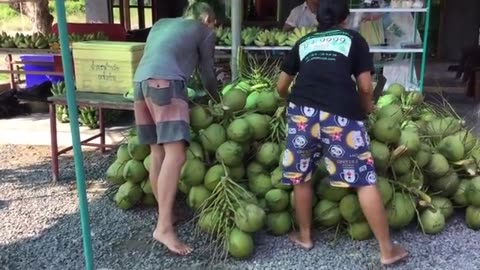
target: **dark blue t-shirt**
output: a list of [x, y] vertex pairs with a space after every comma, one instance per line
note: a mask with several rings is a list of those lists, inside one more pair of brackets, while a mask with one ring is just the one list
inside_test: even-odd
[[356, 84], [352, 76], [356, 77], [364, 72], [374, 72], [372, 56], [369, 51], [369, 47], [366, 41], [359, 33], [352, 30], [336, 28], [331, 30], [311, 33], [298, 41], [287, 56], [282, 65], [282, 71], [292, 76], [297, 76], [288, 100], [298, 105], [318, 108], [323, 111], [354, 120], [363, 120], [367, 117], [361, 105], [360, 97], [357, 91]]

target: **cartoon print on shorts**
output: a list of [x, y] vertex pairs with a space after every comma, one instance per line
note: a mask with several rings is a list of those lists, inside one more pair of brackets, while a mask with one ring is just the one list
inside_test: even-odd
[[351, 122], [348, 119], [340, 116], [335, 116], [335, 118], [334, 118], [337, 125], [341, 127], [346, 127]]
[[324, 159], [326, 168], [330, 175], [335, 175], [337, 171], [337, 169], [335, 163], [331, 160], [329, 158], [325, 157]]
[[289, 105], [288, 105], [290, 109], [295, 109], [297, 107], [294, 103], [290, 102], [289, 101]]
[[375, 184], [377, 179], [376, 173], [373, 171], [369, 171], [367, 174], [366, 179], [369, 184]]
[[288, 167], [292, 165], [295, 161], [295, 159], [293, 153], [289, 150], [287, 149], [284, 151], [282, 163], [283, 167]]
[[303, 106], [301, 110], [302, 110], [303, 115], [310, 118], [310, 117], [314, 117], [317, 113], [317, 110], [313, 108], [305, 106]]
[[358, 181], [359, 177], [359, 175], [352, 166], [352, 168], [350, 168], [346, 167], [348, 168], [343, 168], [342, 172], [340, 172], [340, 177], [346, 182], [350, 184], [352, 184]]
[[329, 127], [322, 128], [322, 132], [323, 132], [329, 135], [331, 140], [334, 141], [339, 141], [339, 143], [342, 139], [343, 133], [342, 135], [343, 129], [342, 127], [332, 126], [327, 126]]
[[322, 122], [328, 119], [330, 115], [328, 112], [320, 111], [320, 117], [319, 115], [320, 122]]
[[293, 142], [293, 146], [297, 149], [301, 149], [305, 148], [305, 147], [308, 143], [307, 138], [303, 135], [296, 135], [293, 139], [292, 144]]
[[372, 167], [374, 166], [374, 161], [372, 153], [370, 151], [363, 153], [359, 155], [358, 154], [358, 159], [362, 161], [365, 161], [365, 164]]
[[355, 130], [349, 132], [346, 137], [346, 144], [351, 148], [356, 150], [362, 147], [365, 147], [365, 142], [361, 131]]
[[328, 151], [332, 157], [337, 158], [342, 158], [344, 156], [345, 152], [345, 150], [339, 145], [331, 145], [328, 150]]
[[316, 139], [320, 139], [321, 137], [320, 125], [319, 123], [315, 123], [311, 128], [311, 132], [310, 132], [312, 137]]
[[306, 173], [310, 167], [310, 164], [311, 158], [307, 157], [309, 158], [306, 158], [300, 159], [300, 162], [296, 164], [298, 165], [296, 167], [298, 171], [301, 171], [302, 173]]
[[298, 131], [302, 131], [305, 132], [307, 127], [308, 127], [308, 121], [309, 119], [307, 117], [298, 115], [292, 115], [290, 118], [292, 122], [293, 122], [296, 124], [296, 128]]
[[294, 172], [286, 172], [282, 174], [285, 179], [288, 179], [287, 183], [290, 182], [290, 183], [295, 185], [301, 183], [303, 179], [302, 178], [302, 173]]

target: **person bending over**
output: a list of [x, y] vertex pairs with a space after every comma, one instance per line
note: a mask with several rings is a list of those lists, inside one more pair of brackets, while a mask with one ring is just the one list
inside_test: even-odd
[[[359, 33], [344, 28], [345, 21], [349, 14], [347, 0], [322, 0], [318, 8], [317, 17], [319, 24], [318, 31], [310, 34], [298, 41], [282, 64], [282, 70], [277, 85], [279, 95], [287, 99], [287, 116], [288, 128], [287, 143], [283, 161], [283, 184], [294, 185], [295, 210], [299, 231], [291, 233], [289, 237], [295, 243], [308, 250], [313, 247], [311, 232], [312, 220], [312, 192], [311, 179], [317, 161], [323, 156], [330, 176], [330, 184], [335, 187], [352, 188], [357, 191], [362, 210], [379, 244], [381, 261], [385, 266], [394, 263], [408, 256], [407, 251], [398, 245], [393, 244], [390, 238], [388, 223], [381, 195], [376, 185], [376, 174], [372, 155], [369, 148], [369, 139], [365, 125], [366, 115], [374, 110], [372, 82], [373, 62], [367, 42]], [[297, 76], [290, 94], [288, 89], [296, 75]], [[352, 75], [356, 78], [356, 82], [352, 80]]]
[[159, 209], [156, 227], [153, 233], [153, 237], [173, 252], [182, 255], [186, 255], [193, 251], [191, 247], [179, 240], [173, 226], [175, 217], [173, 210], [180, 172], [186, 158], [186, 147], [190, 141], [189, 122], [189, 112], [186, 82], [198, 64], [204, 86], [213, 99], [219, 101], [216, 78], [214, 72], [214, 58], [215, 36], [213, 29], [215, 22], [215, 16], [212, 8], [207, 3], [199, 2], [188, 7], [185, 16], [181, 18], [167, 18], [156, 21], [148, 35], [143, 56], [137, 68], [134, 78], [134, 105], [137, 133], [140, 143], [150, 145], [151, 151], [150, 180]]

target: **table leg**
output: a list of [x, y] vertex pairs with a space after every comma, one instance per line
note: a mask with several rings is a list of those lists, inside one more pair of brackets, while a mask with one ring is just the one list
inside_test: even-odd
[[56, 108], [55, 104], [51, 103], [49, 105], [50, 125], [51, 147], [51, 161], [52, 169], [53, 181], [56, 182], [59, 180], [59, 165], [58, 156], [59, 158], [57, 139], [56, 112]]
[[100, 106], [99, 111], [99, 120], [100, 138], [100, 146], [101, 144], [100, 150], [102, 154], [105, 153], [105, 123], [104, 112], [102, 108]]
[[[12, 54], [8, 54], [7, 57], [8, 64], [9, 68], [10, 71], [14, 71], [13, 59]], [[14, 89], [16, 88], [15, 79], [15, 75], [16, 74], [12, 73], [10, 75], [10, 85], [12, 89]]]

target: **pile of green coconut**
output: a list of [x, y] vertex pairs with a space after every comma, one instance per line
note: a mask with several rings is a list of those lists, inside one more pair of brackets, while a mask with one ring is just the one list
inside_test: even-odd
[[[224, 87], [221, 104], [201, 104], [193, 100], [190, 113], [192, 140], [187, 151], [187, 160], [182, 170], [178, 189], [186, 195], [188, 206], [194, 209], [197, 229], [209, 236], [209, 240], [217, 249], [216, 256], [223, 257], [230, 255], [235, 258], [246, 259], [254, 253], [256, 232], [263, 230], [274, 236], [282, 236], [295, 228], [292, 186], [281, 185], [282, 171], [281, 164], [286, 132], [285, 103], [274, 91], [275, 75], [252, 71], [238, 81]], [[394, 229], [401, 229], [416, 223], [420, 230], [428, 234], [440, 233], [456, 209], [465, 209], [464, 215], [467, 227], [476, 230], [480, 229], [480, 176], [477, 176], [480, 163], [480, 146], [476, 137], [465, 127], [464, 123], [446, 103], [425, 103], [420, 92], [408, 92], [400, 84], [392, 84], [378, 102], [376, 111], [369, 118], [367, 123], [371, 141], [371, 151], [378, 174], [377, 182], [387, 211], [389, 224]], [[331, 187], [328, 182], [328, 173], [323, 162], [319, 162], [312, 180], [314, 187], [313, 218], [318, 229], [333, 229], [344, 232], [356, 241], [372, 238], [372, 233], [362, 213], [356, 193], [350, 189]], [[119, 186], [114, 198], [117, 205], [123, 209], [129, 209], [139, 205], [154, 206], [155, 202], [148, 180], [149, 148], [139, 145], [136, 137], [132, 134], [127, 143], [118, 149], [117, 159], [107, 171], [107, 180]]]

